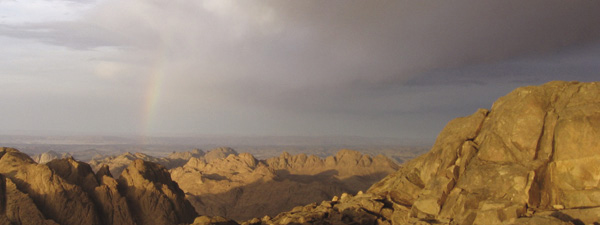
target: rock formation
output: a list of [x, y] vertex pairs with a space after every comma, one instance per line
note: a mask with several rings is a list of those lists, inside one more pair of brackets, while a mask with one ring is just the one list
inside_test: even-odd
[[171, 170], [173, 180], [178, 182], [200, 215], [219, 216], [240, 220], [267, 215], [273, 216], [280, 212], [291, 209], [295, 206], [323, 200], [345, 192], [355, 193], [360, 190], [364, 190], [388, 174], [397, 170], [398, 166], [388, 158], [381, 156], [371, 157], [355, 151], [341, 150], [334, 156], [323, 159], [313, 155], [309, 156], [302, 154], [293, 156], [284, 152], [280, 157], [272, 158], [262, 161], [256, 159], [248, 153], [236, 154], [232, 153], [225, 158], [216, 158], [209, 161], [205, 158], [193, 158], [183, 167]]
[[60, 154], [53, 151], [49, 151], [36, 155], [32, 156], [32, 159], [36, 162], [40, 164], [44, 164], [51, 161], [51, 160], [63, 158], [68, 156], [67, 155], [63, 155], [61, 156]]
[[157, 164], [138, 160], [125, 170], [124, 174], [118, 181], [112, 178], [107, 167], [103, 167], [95, 175], [88, 164], [76, 161], [72, 158], [58, 159], [49, 162], [45, 165], [36, 163], [28, 156], [15, 149], [7, 148], [0, 148], [0, 224], [60, 224], [64, 225], [77, 224], [169, 224], [192, 223], [197, 215], [190, 203], [186, 201], [183, 193], [171, 179], [169, 174], [165, 168]]
[[203, 157], [206, 162], [212, 162], [213, 160], [226, 158], [227, 156], [231, 155], [235, 155], [239, 154], [233, 149], [228, 147], [221, 147], [213, 149], [212, 150], [206, 153], [207, 154]]
[[127, 152], [117, 156], [107, 156], [105, 157], [92, 159], [89, 163], [93, 170], [97, 171], [98, 170], [105, 165], [109, 167], [111, 174], [115, 176], [115, 177], [119, 177], [122, 171], [132, 163], [136, 160], [139, 159], [150, 162], [166, 164], [167, 161], [160, 158], [155, 157], [142, 153], [133, 153]]
[[[381, 172], [398, 169], [372, 186], [364, 193], [360, 191], [355, 195], [343, 193], [328, 200], [297, 207], [273, 217], [252, 218], [242, 224], [541, 224], [552, 225], [575, 224], [597, 224], [600, 220], [600, 91], [600, 83], [551, 82], [543, 85], [519, 88], [496, 101], [490, 110], [480, 109], [472, 115], [450, 121], [440, 134], [429, 152], [404, 164], [399, 169], [390, 161], [383, 157], [371, 157], [345, 150], [325, 159], [312, 156], [283, 154], [279, 157], [261, 161], [248, 154], [240, 154], [224, 149], [214, 152], [215, 156], [191, 158], [185, 166], [172, 170], [173, 178], [180, 181], [182, 189], [174, 182], [164, 166], [136, 159], [124, 171], [118, 180], [113, 179], [108, 167], [102, 166], [95, 175], [90, 166], [69, 158], [51, 161], [46, 165], [38, 164], [26, 155], [14, 149], [0, 147], [0, 224], [233, 224], [237, 222], [209, 214], [217, 212], [245, 217], [242, 211], [256, 213], [262, 210], [278, 210], [269, 207], [286, 208], [290, 202], [297, 204], [290, 198], [282, 198], [281, 192], [295, 190], [308, 200], [315, 192], [313, 187], [331, 188], [316, 191], [321, 199], [334, 191], [342, 191], [364, 179], [371, 179]], [[195, 203], [207, 207], [197, 209], [209, 215], [199, 217], [185, 198], [182, 190], [186, 190], [188, 198], [198, 197]], [[232, 201], [236, 209], [213, 207], [220, 203]], [[317, 178], [331, 178], [324, 185]]]
[[164, 166], [168, 169], [179, 167], [184, 165], [192, 158], [199, 158], [204, 156], [205, 154], [202, 150], [198, 149], [194, 149], [194, 150], [182, 152], [174, 152], [171, 154], [164, 158], [167, 162], [165, 164], [161, 164]]
[[[205, 155], [203, 151], [198, 149], [195, 149], [190, 151], [184, 152], [174, 152], [168, 156], [160, 158], [151, 156], [143, 153], [133, 153], [127, 152], [117, 156], [112, 156], [100, 157], [92, 159], [89, 163], [93, 170], [96, 171], [105, 165], [107, 165], [110, 169], [111, 174], [116, 177], [120, 176], [121, 172], [134, 161], [138, 159], [145, 161], [157, 163], [162, 165], [169, 169], [182, 166], [187, 163], [190, 158], [201, 158]], [[219, 148], [214, 150], [220, 153], [213, 153], [212, 158], [216, 158], [223, 154]]]
[[172, 181], [169, 172], [161, 165], [137, 159], [128, 167], [123, 172], [119, 178], [118, 181], [124, 192], [136, 221], [142, 224], [168, 224], [191, 223], [197, 215], [194, 209], [189, 202], [185, 200], [185, 196], [182, 190], [178, 188], [178, 184]]
[[3, 203], [0, 207], [0, 212], [3, 212], [0, 216], [0, 224], [38, 224], [53, 225], [57, 223], [52, 220], [47, 220], [39, 210], [31, 198], [26, 194], [19, 191], [11, 179], [7, 178], [0, 174], [0, 202]]
[[543, 85], [519, 88], [495, 102], [491, 110], [480, 109], [473, 115], [451, 121], [439, 135], [431, 151], [403, 165], [401, 169], [371, 187], [367, 193], [351, 197], [345, 196], [316, 205], [309, 205], [280, 215], [272, 219], [263, 220], [257, 223], [347, 223], [369, 224], [376, 221], [381, 224], [589, 224], [600, 221], [600, 131], [600, 83], [551, 82]]

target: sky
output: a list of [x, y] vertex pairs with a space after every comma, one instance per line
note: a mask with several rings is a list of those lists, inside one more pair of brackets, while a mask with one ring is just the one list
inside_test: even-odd
[[519, 86], [538, 85], [553, 80], [596, 81], [600, 75], [600, 1], [578, 0], [567, 1], [555, 0], [360, 1], [332, 1], [134, 0], [0, 0], [0, 134], [66, 134], [167, 136], [220, 135], [265, 136], [358, 136], [432, 140], [449, 120], [471, 114], [479, 108], [490, 108], [494, 101]]

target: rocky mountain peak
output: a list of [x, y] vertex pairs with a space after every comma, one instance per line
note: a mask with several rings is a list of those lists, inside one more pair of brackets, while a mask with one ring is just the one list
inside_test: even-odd
[[118, 183], [122, 187], [122, 191], [127, 199], [135, 199], [138, 201], [129, 201], [132, 213], [137, 222], [143, 224], [168, 224], [191, 223], [197, 215], [194, 209], [186, 199], [184, 193], [179, 188], [178, 184], [172, 181], [169, 173], [165, 167], [158, 164], [137, 159], [126, 168], [118, 179]]
[[234, 150], [234, 149], [227, 147], [218, 147], [220, 148], [216, 148], [209, 151], [204, 155], [204, 158], [206, 162], [210, 162], [216, 159], [220, 159], [225, 158], [230, 155], [238, 155], [237, 151]]
[[117, 181], [110, 174], [108, 166], [103, 166], [96, 175], [89, 164], [77, 161], [71, 157], [60, 159], [55, 159], [45, 164], [37, 164], [31, 158], [15, 149], [9, 148], [0, 148], [0, 224], [59, 224], [63, 225], [80, 224], [137, 224], [141, 225], [150, 224], [171, 224], [192, 223], [197, 214], [189, 202], [185, 200], [183, 192], [176, 183], [171, 180], [168, 172], [164, 167], [154, 163], [135, 160], [127, 169], [123, 176]]
[[31, 158], [36, 162], [42, 164], [46, 163], [54, 159], [57, 159], [62, 158], [61, 154], [58, 153], [54, 151], [50, 150], [50, 151], [35, 155]]
[[427, 153], [406, 163], [397, 171], [372, 186], [366, 194], [343, 195], [321, 203], [293, 210], [261, 223], [341, 223], [419, 224], [592, 224], [598, 221], [600, 213], [600, 177], [593, 174], [600, 174], [600, 109], [600, 83], [552, 82], [539, 86], [531, 86], [519, 88], [496, 101], [490, 110], [481, 109], [469, 116], [455, 119], [449, 122], [439, 135], [432, 149]]

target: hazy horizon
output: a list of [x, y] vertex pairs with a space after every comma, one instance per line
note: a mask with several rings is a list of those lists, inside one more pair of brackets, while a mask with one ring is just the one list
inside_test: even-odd
[[215, 136], [262, 137], [359, 137], [433, 141], [445, 124], [453, 118], [470, 115], [479, 108], [489, 108], [496, 99], [521, 86], [537, 85], [554, 80], [598, 81], [600, 75], [600, 2], [583, 0], [569, 1], [549, 0], [516, 1], [464, 0], [450, 2], [430, 1], [250, 1], [216, 0], [191, 1], [41, 0], [0, 0], [0, 131], [0, 135], [85, 135], [171, 137]]

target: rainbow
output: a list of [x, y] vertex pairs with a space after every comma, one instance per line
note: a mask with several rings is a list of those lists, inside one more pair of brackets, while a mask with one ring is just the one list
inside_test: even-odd
[[164, 83], [165, 71], [164, 60], [159, 60], [156, 62], [149, 79], [145, 94], [145, 100], [143, 106], [141, 131], [142, 135], [148, 135], [152, 131], [154, 124], [154, 119], [156, 112], [156, 108], [160, 99], [162, 87], [163, 81]]

